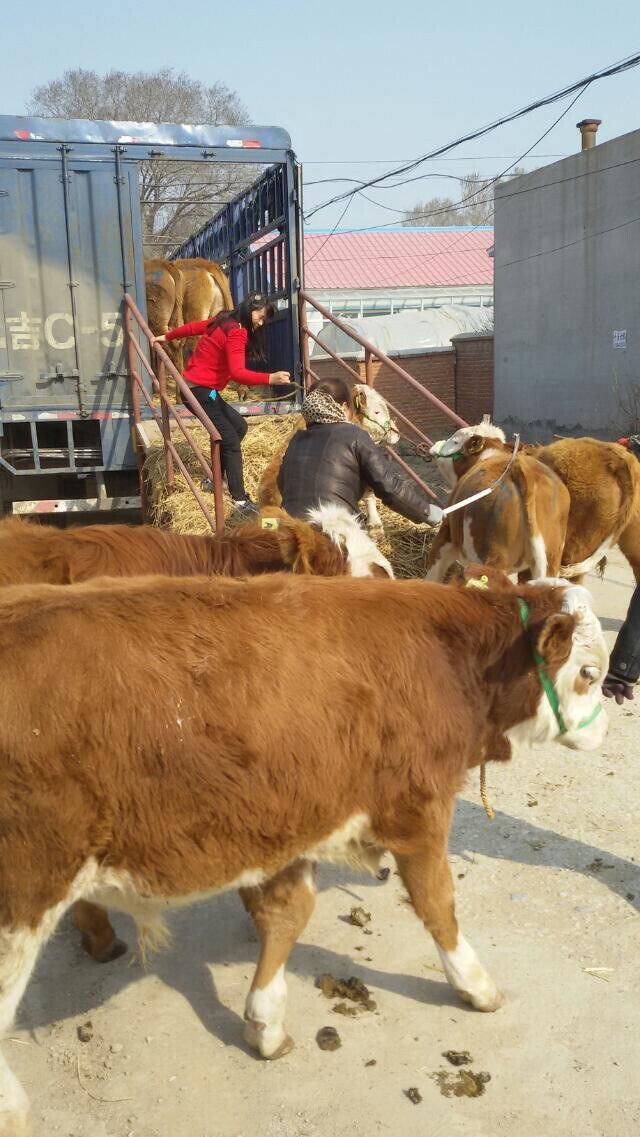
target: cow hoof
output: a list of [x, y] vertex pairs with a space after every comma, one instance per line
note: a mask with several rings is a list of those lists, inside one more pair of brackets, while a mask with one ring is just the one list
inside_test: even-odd
[[[97, 962], [102, 964], [112, 962], [123, 956], [128, 950], [128, 945], [123, 941], [115, 937], [113, 940], [106, 948], [99, 950], [92, 946], [89, 936], [83, 935], [82, 940], [83, 949]], [[1, 1130], [0, 1137], [2, 1137]]]
[[504, 995], [496, 988], [492, 987], [474, 994], [467, 992], [458, 992], [461, 999], [472, 1006], [476, 1010], [486, 1013], [494, 1012], [502, 1007], [505, 1001]]
[[246, 1021], [244, 1029], [244, 1039], [251, 1048], [257, 1051], [261, 1058], [268, 1061], [274, 1061], [285, 1056], [294, 1048], [294, 1042], [290, 1036], [283, 1034], [280, 1041], [268, 1038], [268, 1033], [262, 1024], [258, 1025], [250, 1021]]
[[294, 1049], [295, 1044], [292, 1038], [287, 1035], [277, 1049], [277, 1050], [270, 1054], [262, 1054], [263, 1060], [274, 1061], [285, 1056]]

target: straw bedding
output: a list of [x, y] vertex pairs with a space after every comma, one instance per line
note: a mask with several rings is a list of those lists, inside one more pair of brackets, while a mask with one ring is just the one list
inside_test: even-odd
[[[151, 449], [147, 457], [146, 468], [151, 490], [150, 497], [155, 522], [180, 533], [205, 533], [211, 531], [181, 472], [176, 468], [174, 494], [167, 495], [163, 446], [159, 444]], [[379, 508], [385, 531], [380, 541], [380, 549], [390, 561], [398, 578], [424, 578], [427, 553], [434, 533], [427, 526], [413, 525], [380, 503]], [[266, 416], [251, 420], [242, 448], [247, 492], [255, 499], [262, 472], [275, 455], [284, 448], [291, 435], [302, 421], [300, 416]], [[199, 488], [204, 477], [201, 468], [182, 436], [173, 434], [172, 438], [182, 459]], [[195, 439], [205, 456], [209, 457], [209, 437], [201, 426], [197, 425], [192, 428]], [[225, 492], [225, 507], [228, 520], [232, 524], [230, 499]], [[213, 514], [214, 506], [212, 493], [203, 494]]]

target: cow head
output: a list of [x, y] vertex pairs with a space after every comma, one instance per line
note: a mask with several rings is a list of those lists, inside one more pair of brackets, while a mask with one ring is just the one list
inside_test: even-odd
[[390, 563], [383, 555], [374, 541], [361, 527], [357, 520], [346, 507], [331, 503], [321, 505], [316, 509], [310, 510], [308, 515], [310, 523], [315, 526], [346, 554], [347, 574], [355, 577], [374, 576], [385, 576], [393, 579], [394, 574]]
[[517, 603], [518, 619], [518, 645], [527, 674], [526, 683], [516, 682], [521, 665], [511, 655], [491, 664], [497, 680], [499, 671], [505, 682], [497, 713], [505, 712], [509, 723], [504, 733], [510, 742], [533, 744], [554, 741], [575, 750], [593, 750], [600, 746], [606, 734], [608, 720], [602, 705], [601, 686], [608, 669], [608, 652], [599, 621], [592, 608], [592, 598], [587, 589], [560, 579], [546, 578], [524, 586], [514, 586], [503, 572], [485, 566], [469, 565], [462, 572], [466, 585], [488, 590], [508, 599]]
[[[546, 580], [532, 583], [527, 589], [524, 602], [529, 609], [526, 625], [540, 688], [540, 696], [534, 718], [519, 725], [513, 733], [526, 732], [529, 742], [555, 741], [574, 750], [592, 750], [600, 746], [607, 732], [607, 716], [602, 705], [601, 687], [608, 668], [608, 652], [599, 621], [593, 610], [590, 593], [582, 586], [568, 585], [563, 580]], [[537, 615], [536, 591], [542, 584], [555, 602], [551, 611]], [[524, 609], [520, 617], [525, 624]]]
[[429, 451], [431, 457], [435, 459], [440, 473], [448, 486], [453, 489], [462, 473], [465, 473], [479, 458], [492, 455], [505, 449], [507, 444], [504, 433], [500, 428], [489, 422], [484, 422], [475, 426], [460, 427], [450, 438], [436, 442]]
[[352, 389], [356, 420], [371, 436], [376, 443], [383, 443], [387, 445], [393, 445], [398, 442], [400, 436], [396, 424], [390, 416], [388, 405], [382, 396], [373, 388], [365, 384], [354, 384]]

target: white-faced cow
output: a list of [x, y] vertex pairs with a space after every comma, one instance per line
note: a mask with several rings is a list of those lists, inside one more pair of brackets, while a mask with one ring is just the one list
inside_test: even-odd
[[569, 493], [553, 471], [528, 454], [520, 453], [511, 462], [513, 448], [506, 446], [503, 433], [489, 423], [475, 427], [460, 428], [451, 439], [435, 444], [431, 451], [445, 480], [452, 488], [449, 505], [464, 501], [491, 488], [491, 492], [449, 514], [445, 519], [430, 549], [427, 570], [427, 579], [443, 581], [452, 565], [480, 562], [526, 579], [559, 575], [569, 512]]
[[[600, 706], [600, 685], [607, 666], [607, 648], [584, 589], [545, 583], [515, 587], [482, 568], [491, 588], [455, 588], [418, 582], [306, 578], [283, 574], [247, 580], [145, 578], [89, 582], [64, 588], [46, 585], [21, 586], [0, 591], [0, 1032], [7, 1033], [41, 947], [74, 901], [95, 901], [131, 913], [149, 944], [161, 939], [167, 910], [226, 889], [240, 888], [261, 936], [260, 959], [245, 1006], [246, 1038], [263, 1058], [278, 1058], [292, 1046], [285, 1028], [285, 961], [315, 906], [314, 864], [327, 860], [377, 866], [380, 849], [392, 852], [416, 913], [436, 941], [446, 977], [464, 1001], [481, 1011], [496, 1011], [503, 999], [458, 926], [446, 849], [455, 798], [470, 768], [488, 759], [508, 759], [513, 742], [559, 742], [573, 749], [594, 750], [604, 739], [607, 718]], [[0, 1136], [26, 1133], [27, 1096], [0, 1055]], [[452, 713], [442, 691], [468, 692]], [[555, 696], [551, 700], [540, 683], [541, 667]]]
[[[563, 578], [579, 580], [601, 562], [608, 551], [617, 545], [632, 567], [636, 580], [640, 580], [640, 465], [634, 455], [621, 445], [588, 438], [565, 438], [544, 446], [524, 446], [522, 451], [555, 473], [568, 489], [570, 505], [559, 573]], [[513, 443], [507, 442], [503, 431], [492, 423], [483, 423], [476, 426], [462, 428], [448, 439], [436, 443], [431, 452], [445, 481], [454, 491], [460, 479], [469, 473], [477, 463], [513, 453]]]

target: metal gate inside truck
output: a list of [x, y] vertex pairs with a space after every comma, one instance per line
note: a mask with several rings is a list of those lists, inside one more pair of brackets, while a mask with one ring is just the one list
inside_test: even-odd
[[[138, 164], [143, 159], [259, 165], [262, 171], [257, 181], [224, 208], [175, 255], [210, 257], [227, 265], [235, 301], [254, 288], [265, 292], [277, 307], [277, 317], [270, 330], [270, 369], [285, 369], [301, 379], [298, 303], [301, 249], [299, 171], [287, 132], [275, 127], [244, 128], [53, 120], [0, 116], [0, 504], [21, 512], [92, 508], [113, 508], [136, 503], [136, 459], [131, 434], [131, 395], [122, 327], [122, 297], [127, 290], [146, 314]], [[263, 405], [245, 405], [244, 413], [258, 413]]]

